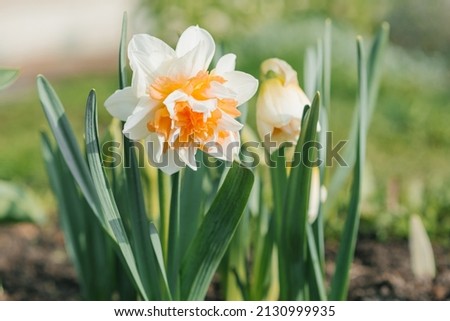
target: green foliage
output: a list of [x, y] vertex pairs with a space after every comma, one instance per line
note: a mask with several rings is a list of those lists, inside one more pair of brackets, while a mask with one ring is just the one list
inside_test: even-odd
[[104, 234], [101, 225], [91, 218], [95, 215], [80, 192], [57, 146], [53, 146], [48, 136], [43, 133], [42, 138], [43, 155], [52, 190], [58, 200], [59, 216], [61, 227], [64, 233], [66, 248], [76, 270], [81, 289], [82, 298], [88, 300], [110, 300], [114, 298], [117, 291], [121, 299], [132, 299], [136, 296], [129, 280], [123, 277], [123, 271], [120, 265], [119, 258], [116, 254], [111, 240]]
[[[320, 91], [324, 93], [323, 101], [317, 93], [310, 107], [305, 107], [301, 128], [292, 163], [296, 165], [286, 171], [285, 147], [281, 147], [270, 156], [277, 166], [269, 168], [271, 176], [271, 189], [273, 204], [271, 216], [264, 217], [268, 206], [267, 197], [261, 197], [258, 209], [254, 212], [256, 228], [246, 228], [251, 237], [234, 242], [226, 267], [234, 273], [236, 286], [240, 291], [240, 297], [247, 300], [264, 299], [299, 300], [343, 300], [347, 295], [350, 266], [353, 259], [361, 213], [360, 206], [363, 191], [365, 155], [369, 121], [374, 110], [380, 78], [380, 67], [388, 32], [388, 27], [383, 25], [373, 42], [367, 59], [361, 38], [357, 40], [358, 78], [357, 108], [352, 123], [354, 129], [350, 130], [348, 147], [351, 154], [345, 158], [350, 164], [350, 168], [340, 168], [331, 173], [331, 186], [327, 184], [326, 178], [330, 169], [323, 163], [320, 168], [321, 185], [325, 185], [329, 191], [326, 205], [333, 201], [346, 186], [346, 179], [352, 170], [352, 184], [350, 188], [350, 201], [345, 202], [346, 211], [344, 227], [338, 229], [340, 244], [335, 270], [328, 294], [325, 278], [325, 231], [330, 223], [324, 206], [320, 207], [318, 215], [313, 223], [309, 222], [308, 215], [310, 197], [312, 167], [305, 163], [306, 157], [317, 159], [312, 155], [307, 155], [304, 149], [307, 144], [320, 142], [324, 144], [318, 155], [322, 161], [326, 159], [326, 136], [331, 127], [328, 122], [333, 102], [330, 93], [331, 69], [331, 27], [328, 21], [325, 27], [324, 37], [319, 41], [317, 46], [309, 50], [305, 60], [305, 81], [308, 85], [308, 92]], [[249, 261], [260, 263], [264, 267], [255, 270], [255, 275], [251, 275], [252, 267]], [[249, 259], [240, 259], [232, 256], [242, 252], [241, 247], [248, 248], [244, 253]], [[260, 189], [264, 188], [264, 182], [268, 177], [259, 172], [261, 176]], [[336, 177], [343, 181], [336, 186]], [[276, 268], [271, 264], [271, 260], [276, 260]], [[228, 279], [223, 287], [230, 287]], [[317, 132], [319, 118], [321, 131]], [[262, 247], [258, 246], [258, 242], [262, 242]], [[228, 299], [237, 299], [236, 295]], [[335, 207], [328, 207], [331, 212]], [[263, 286], [256, 286], [257, 281]]]
[[205, 297], [208, 287], [219, 264], [233, 236], [240, 221], [253, 185], [253, 175], [250, 170], [242, 167], [235, 163], [228, 173], [200, 227], [195, 237], [190, 244], [186, 253], [183, 258], [181, 273], [182, 282], [181, 287], [182, 299], [193, 300], [199, 300]]

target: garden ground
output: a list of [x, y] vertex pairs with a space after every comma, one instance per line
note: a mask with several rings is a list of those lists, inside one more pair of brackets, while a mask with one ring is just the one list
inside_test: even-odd
[[[23, 223], [0, 227], [0, 296], [0, 300], [81, 300], [74, 269], [67, 257], [64, 247], [63, 233], [53, 226], [40, 227], [30, 224]], [[432, 281], [415, 280], [410, 268], [408, 247], [407, 243], [402, 241], [382, 243], [363, 237], [357, 244], [355, 261], [352, 267], [349, 295], [349, 300], [450, 300], [450, 258], [448, 250], [440, 246], [434, 248], [437, 259], [437, 277]], [[333, 270], [332, 262], [336, 252], [336, 244], [328, 244], [327, 249], [327, 273]], [[220, 300], [220, 291], [211, 291], [207, 299]]]

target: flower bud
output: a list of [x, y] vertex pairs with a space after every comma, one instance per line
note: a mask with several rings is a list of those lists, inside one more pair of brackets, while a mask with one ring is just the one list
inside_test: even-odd
[[282, 143], [289, 142], [295, 144], [300, 134], [301, 120], [305, 105], [310, 105], [310, 101], [298, 84], [297, 73], [289, 64], [282, 60], [275, 58], [271, 58], [262, 63], [261, 68], [262, 80], [256, 106], [257, 110], [256, 115], [258, 132], [262, 139], [267, 140], [266, 135], [269, 135], [270, 141], [277, 143], [276, 148], [279, 148]]

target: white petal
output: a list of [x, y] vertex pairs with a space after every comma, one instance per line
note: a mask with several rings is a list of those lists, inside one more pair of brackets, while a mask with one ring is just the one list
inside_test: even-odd
[[256, 102], [257, 110], [257, 115], [260, 119], [260, 120], [268, 122], [271, 126], [280, 128], [288, 124], [294, 118], [299, 120], [301, 119], [304, 106], [300, 100], [298, 92], [300, 90], [295, 86], [284, 87], [280, 81], [274, 78], [266, 80], [262, 85]]
[[149, 133], [145, 140], [148, 156], [149, 163], [156, 167], [155, 164], [161, 163], [164, 144], [164, 137], [162, 134], [154, 133]]
[[209, 116], [211, 112], [211, 111], [215, 110], [217, 106], [217, 102], [215, 99], [203, 100], [197, 100], [191, 97], [189, 99], [189, 103], [191, 107], [192, 110], [196, 112], [205, 113], [205, 116]]
[[136, 98], [131, 87], [127, 87], [121, 90], [118, 90], [107, 99], [104, 104], [109, 113], [114, 117], [118, 118], [122, 121], [126, 121], [127, 119], [132, 113], [138, 102], [137, 96]]
[[220, 119], [218, 123], [218, 129], [221, 130], [226, 130], [235, 132], [240, 130], [241, 128], [242, 130], [243, 125], [240, 123], [238, 121], [227, 114], [226, 113], [222, 113], [222, 117]]
[[[307, 105], [311, 106], [311, 103], [309, 99], [306, 94], [305, 94], [301, 88], [297, 87], [297, 94], [299, 98], [300, 105], [304, 106], [303, 107]], [[303, 108], [302, 111], [303, 113]]]
[[210, 87], [206, 90], [206, 94], [207, 96], [212, 98], [212, 97], [221, 99], [228, 98], [232, 99], [236, 99], [237, 97], [236, 93], [229, 88], [217, 82], [210, 82]]
[[132, 77], [132, 82], [131, 86], [133, 90], [135, 96], [138, 97], [146, 96], [149, 86], [152, 82], [152, 78], [148, 76], [145, 72], [140, 69], [137, 69], [133, 72]]
[[145, 138], [149, 135], [147, 124], [150, 120], [155, 108], [158, 104], [145, 97], [140, 99], [138, 105], [132, 115], [130, 115], [124, 125], [123, 133], [127, 137], [132, 140], [137, 140]]
[[175, 51], [161, 40], [146, 34], [140, 34], [133, 36], [128, 47], [128, 54], [130, 61], [130, 65], [133, 71], [142, 70], [148, 78], [154, 79], [157, 75], [154, 73], [162, 63], [175, 57]]
[[148, 156], [148, 160], [151, 165], [160, 169], [164, 172], [170, 175], [177, 172], [187, 164], [190, 167], [194, 170], [197, 169], [195, 158], [196, 149], [193, 147], [180, 148], [176, 149], [172, 148], [167, 149], [167, 151], [163, 153], [164, 143], [164, 136], [156, 133], [150, 133], [146, 140], [146, 145]]
[[204, 47], [200, 44], [181, 57], [174, 58], [166, 63], [162, 64], [158, 72], [167, 76], [171, 78], [176, 78], [182, 76], [188, 78], [196, 76], [200, 71], [204, 71], [208, 69], [208, 64], [205, 64], [202, 54]]
[[163, 167], [159, 168], [164, 172], [169, 175], [171, 175], [179, 171], [180, 169], [185, 167], [185, 164], [181, 163], [179, 157], [173, 149], [169, 149], [166, 153], [162, 154], [165, 161]]
[[171, 175], [179, 171], [180, 169], [185, 167], [185, 164], [181, 162], [179, 155], [172, 149], [168, 149], [166, 153], [163, 154], [162, 162], [157, 167], [167, 174]]
[[196, 162], [195, 155], [197, 149], [193, 147], [181, 147], [176, 149], [176, 151], [180, 157], [180, 159], [192, 169], [197, 171], [197, 166]]
[[257, 128], [260, 139], [265, 140], [266, 135], [271, 135], [274, 129], [274, 126], [273, 126], [259, 117], [259, 113], [257, 113], [257, 118], [256, 120], [257, 124]]
[[171, 146], [176, 142], [180, 134], [181, 130], [179, 127], [175, 127], [170, 131], [169, 136], [167, 140], [168, 143], [172, 145]]
[[211, 35], [205, 30], [197, 26], [191, 26], [184, 31], [177, 44], [176, 51], [177, 57], [182, 58], [182, 63], [179, 67], [184, 67], [185, 69], [186, 76], [194, 76], [199, 71], [207, 69], [213, 57], [215, 50], [215, 44]]
[[175, 115], [175, 111], [174, 110], [176, 102], [181, 101], [187, 101], [188, 99], [188, 95], [182, 91], [180, 90], [176, 90], [169, 94], [163, 102], [167, 109], [172, 119]]
[[236, 59], [236, 55], [231, 53], [223, 56], [219, 59], [216, 65], [214, 72], [215, 73], [220, 75], [226, 72], [234, 71], [235, 69]]
[[222, 142], [209, 142], [205, 144], [203, 150], [211, 156], [215, 158], [228, 161], [232, 161], [238, 156], [240, 149], [240, 136], [238, 132], [227, 131], [228, 135]]
[[228, 88], [232, 90], [236, 95], [236, 99], [240, 105], [248, 101], [255, 94], [258, 87], [258, 80], [249, 74], [239, 71], [230, 71], [232, 72], [227, 72], [223, 74], [224, 78], [228, 81], [224, 85]]
[[211, 61], [215, 51], [215, 44], [213, 39], [209, 32], [197, 26], [190, 26], [183, 32], [178, 41], [176, 48], [176, 54], [179, 58], [183, 56], [193, 49], [199, 45], [205, 46], [202, 53], [207, 68]]
[[228, 161], [233, 161], [233, 160], [238, 158], [240, 149], [240, 136], [239, 132], [231, 132], [230, 130], [229, 134], [222, 147], [224, 152], [223, 154], [223, 158]]
[[292, 84], [294, 85], [298, 85], [297, 73], [288, 63], [283, 60], [276, 58], [272, 58], [264, 61], [261, 65], [261, 73], [264, 75], [270, 71], [271, 71], [278, 75], [282, 80], [284, 85], [288, 85]]

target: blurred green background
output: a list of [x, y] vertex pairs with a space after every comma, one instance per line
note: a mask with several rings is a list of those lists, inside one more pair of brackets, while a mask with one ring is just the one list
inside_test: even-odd
[[[237, 53], [237, 68], [259, 77], [259, 63], [270, 57], [278, 57], [287, 61], [298, 71], [299, 81], [303, 83], [303, 57], [307, 48], [314, 45], [323, 32], [325, 18], [332, 18], [332, 48], [331, 127], [337, 139], [346, 139], [356, 98], [356, 55], [355, 36], [361, 34], [367, 41], [384, 20], [391, 25], [391, 41], [385, 57], [379, 99], [369, 133], [368, 152], [368, 165], [366, 171], [361, 232], [379, 239], [402, 238], [407, 236], [409, 218], [414, 212], [421, 216], [432, 239], [447, 244], [450, 231], [450, 93], [449, 87], [450, 71], [450, 0], [434, 0], [433, 5], [419, 0], [378, 1], [236, 0], [210, 0], [182, 1], [144, 0], [133, 4], [129, 16], [132, 32], [148, 32], [173, 45], [187, 25], [197, 24], [209, 30], [223, 52]], [[49, 213], [56, 213], [55, 204], [49, 190], [40, 150], [39, 132], [47, 127], [32, 80], [37, 73], [46, 73], [35, 63], [34, 68], [0, 97], [0, 179], [31, 188]], [[116, 47], [100, 53], [93, 64], [89, 59], [72, 62], [77, 66], [63, 72], [55, 72], [50, 68], [48, 77], [56, 89], [68, 112], [70, 119], [81, 140], [85, 100], [90, 88], [95, 88], [101, 103], [117, 88], [116, 61]], [[329, 217], [329, 234], [339, 230], [348, 197], [345, 190]], [[100, 122], [105, 127], [112, 118], [100, 107]], [[120, 17], [113, 22], [118, 25], [112, 34], [119, 42]], [[101, 26], [103, 17], [99, 17], [97, 24]], [[3, 34], [14, 30], [1, 30]]]

